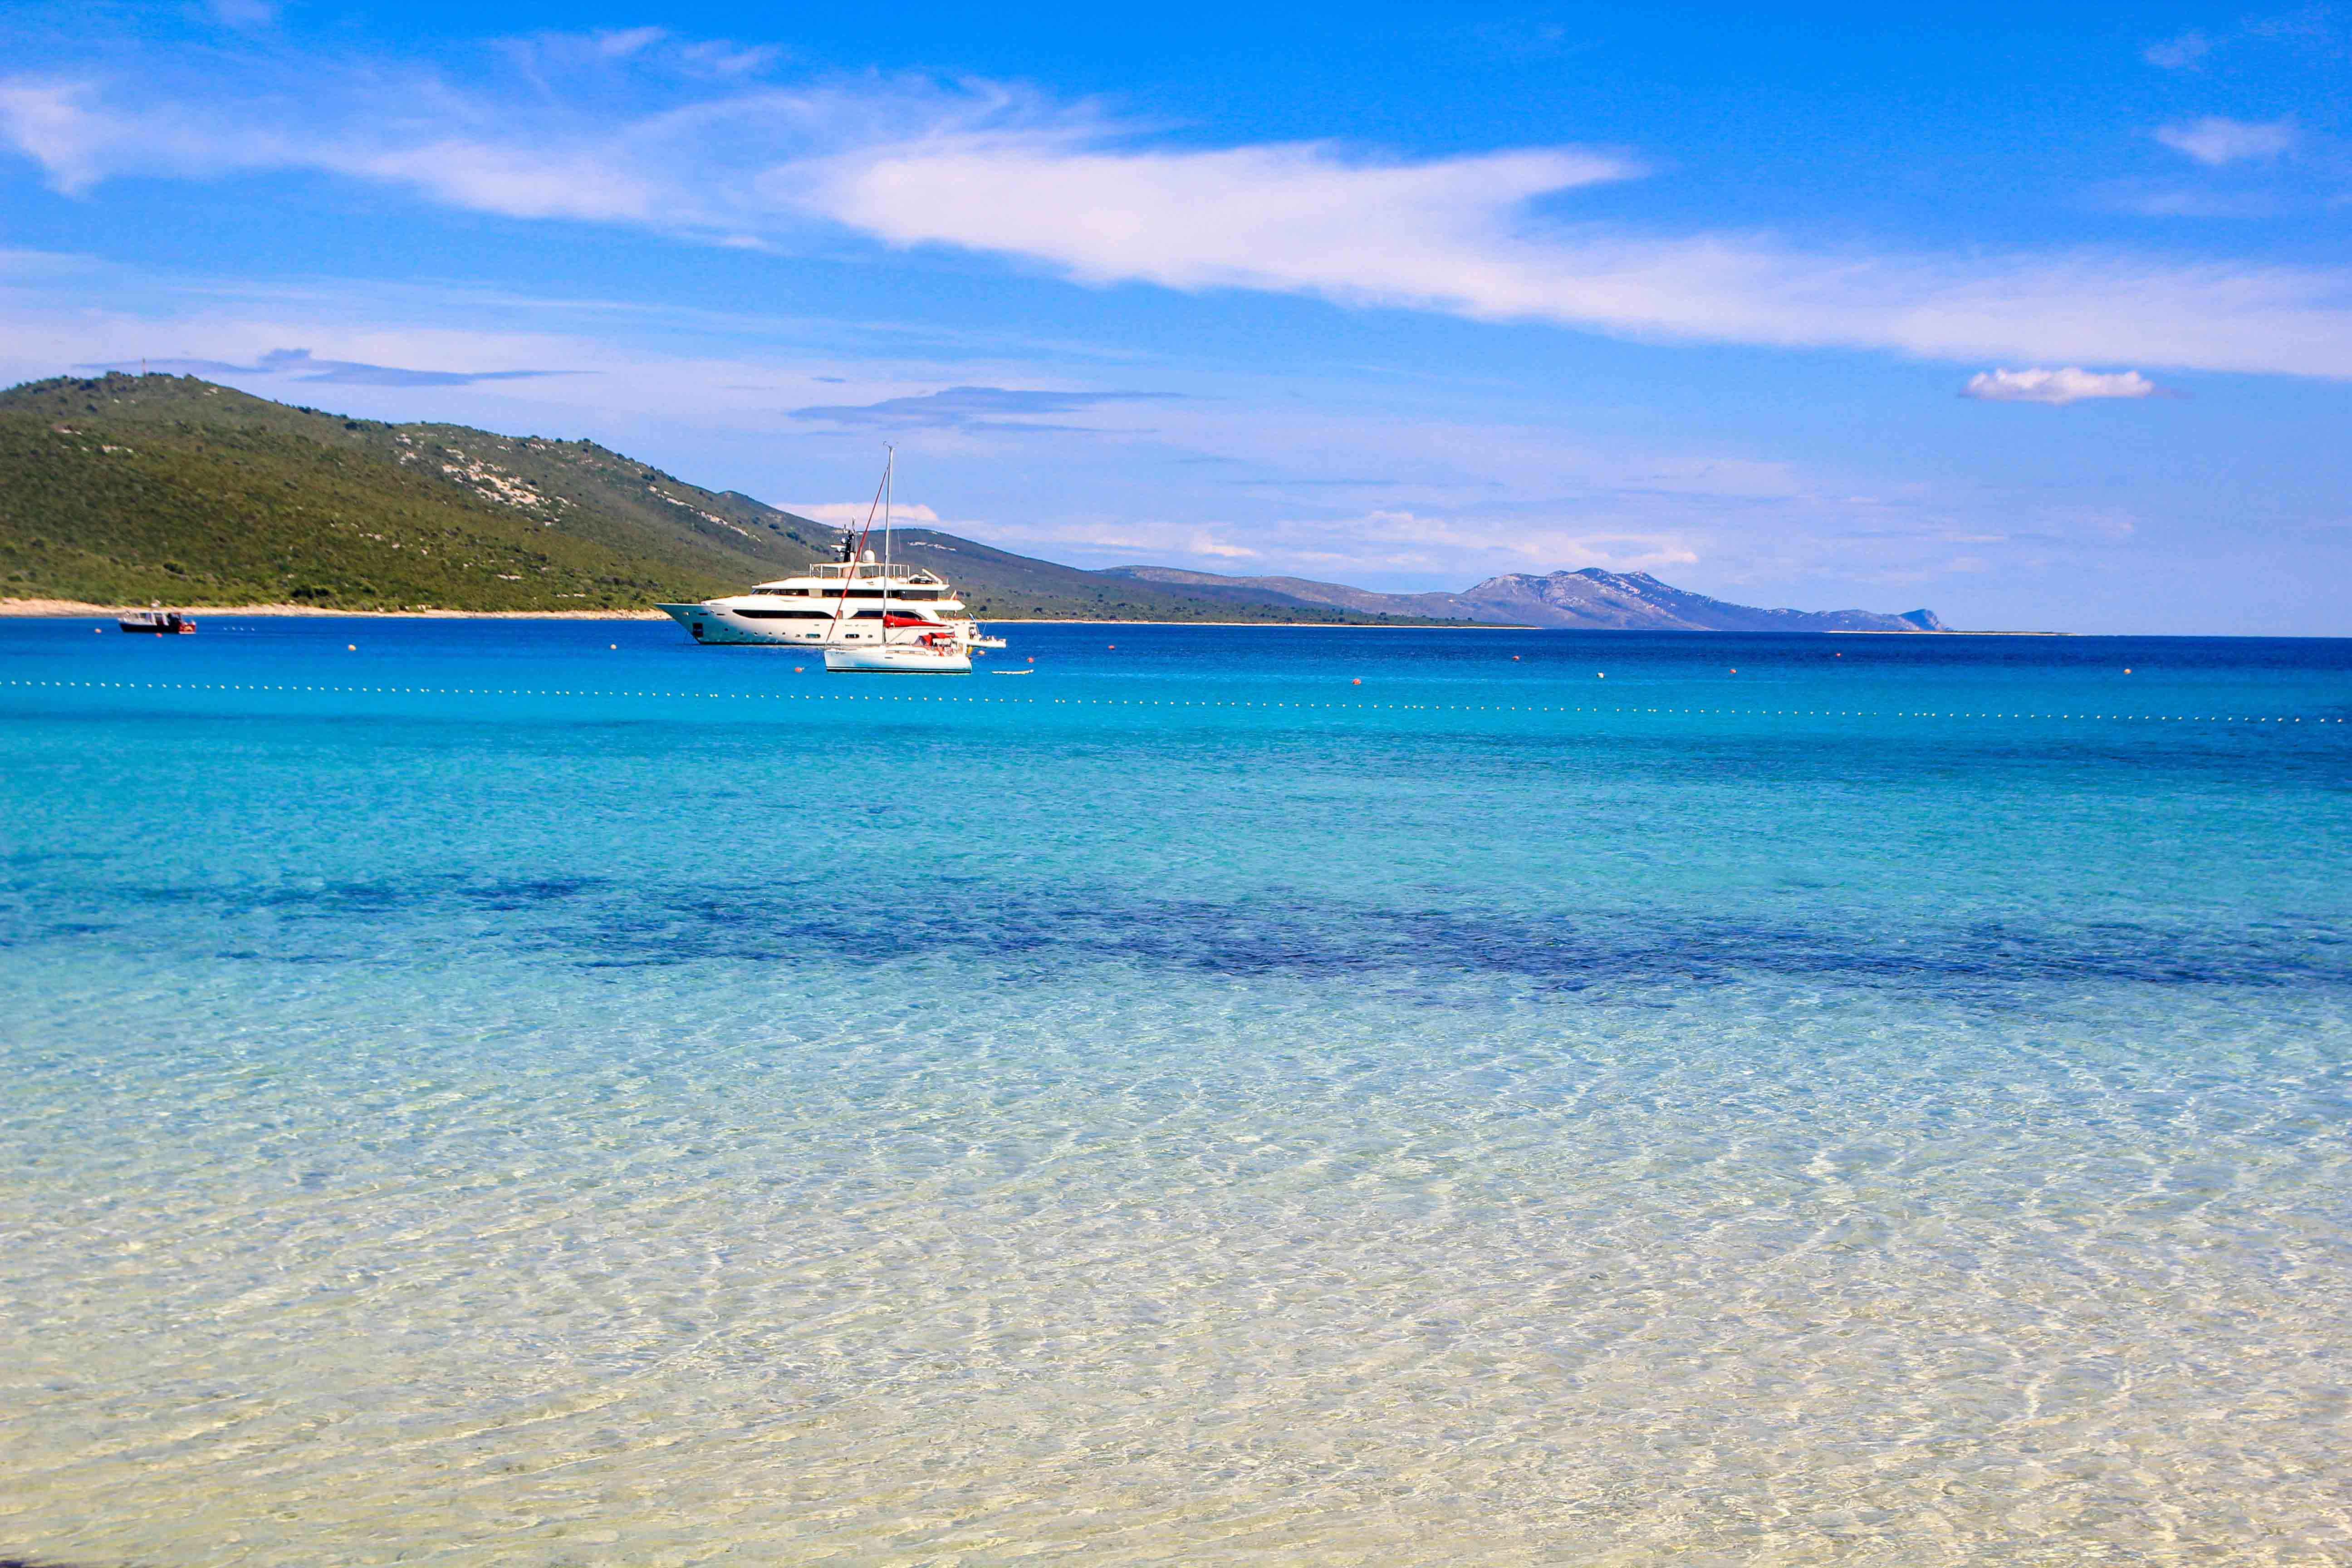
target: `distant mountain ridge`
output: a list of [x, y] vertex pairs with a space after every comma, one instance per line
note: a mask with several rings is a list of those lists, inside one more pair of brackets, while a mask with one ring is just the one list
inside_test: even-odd
[[[506, 436], [461, 426], [366, 420], [276, 403], [190, 376], [111, 374], [30, 383], [0, 393], [0, 597], [188, 606], [291, 602], [347, 610], [615, 610], [733, 592], [836, 554], [842, 531], [733, 491], [710, 491], [587, 440]], [[1647, 574], [1585, 571], [1492, 577], [1459, 594], [1394, 595], [1290, 576], [1239, 577], [1148, 564], [1093, 571], [1044, 561], [932, 529], [901, 529], [896, 538], [908, 558], [933, 565], [982, 618], [1299, 624], [1486, 625], [1690, 631], [1931, 631], [1943, 629], [1933, 615], [1752, 609], [1676, 589]]]
[[1767, 632], [1933, 632], [1948, 630], [1930, 609], [1891, 614], [1853, 609], [1819, 612], [1748, 607], [1675, 587], [1646, 573], [1615, 574], [1596, 567], [1542, 574], [1511, 574], [1491, 577], [1458, 594], [1391, 595], [1287, 576], [1235, 577], [1168, 567], [1125, 566], [1108, 569], [1105, 574], [1188, 588], [1238, 603], [1277, 601], [1339, 606], [1364, 613], [1574, 629]]
[[1822, 612], [1744, 606], [1671, 586], [1647, 573], [1617, 574], [1591, 568], [1540, 576], [1515, 573], [1485, 580], [1459, 596], [1481, 611], [1541, 625], [1599, 629], [1647, 629], [1759, 632], [1933, 632], [1946, 629], [1932, 611], [1924, 608], [1895, 614], [1851, 609]]

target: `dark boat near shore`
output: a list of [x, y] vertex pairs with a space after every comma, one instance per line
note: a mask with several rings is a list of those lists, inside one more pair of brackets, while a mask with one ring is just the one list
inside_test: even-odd
[[191, 618], [178, 612], [158, 611], [141, 611], [118, 617], [118, 628], [124, 633], [152, 633], [170, 635], [194, 634], [197, 624]]

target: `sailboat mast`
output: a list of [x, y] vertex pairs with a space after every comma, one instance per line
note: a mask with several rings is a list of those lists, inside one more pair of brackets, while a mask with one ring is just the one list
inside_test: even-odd
[[892, 483], [895, 467], [895, 447], [886, 443], [887, 458], [884, 486], [885, 555], [881, 592], [882, 627], [881, 641], [887, 647], [889, 643], [888, 587], [893, 568], [892, 501]]
[[[886, 464], [886, 475], [869, 509], [864, 528], [853, 541], [845, 529], [844, 535], [845, 560], [841, 566], [841, 587], [837, 599], [834, 623], [828, 634], [828, 641], [854, 636], [846, 629], [852, 616], [851, 597], [861, 557], [865, 554], [876, 508], [886, 501], [889, 473]], [[887, 548], [887, 530], [886, 514], [886, 552]]]

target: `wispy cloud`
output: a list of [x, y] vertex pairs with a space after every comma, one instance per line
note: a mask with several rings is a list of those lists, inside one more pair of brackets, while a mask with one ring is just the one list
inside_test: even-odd
[[869, 405], [810, 406], [793, 410], [791, 417], [856, 428], [987, 430], [1003, 432], [1073, 431], [1087, 427], [1035, 422], [1038, 416], [1076, 413], [1108, 403], [1170, 397], [1171, 394], [1126, 391], [1093, 392], [1017, 389], [981, 386], [958, 386], [935, 393], [895, 397]]
[[2064, 405], [2085, 400], [2146, 398], [2163, 390], [2137, 371], [2096, 374], [2074, 367], [2056, 369], [1994, 370], [1973, 375], [1960, 391], [1963, 397], [1984, 401]]
[[2161, 127], [2153, 133], [2158, 142], [2211, 168], [2242, 162], [2274, 159], [2293, 150], [2298, 140], [2298, 132], [2290, 120], [2263, 122], [2252, 122], [2209, 115], [2183, 125]]
[[2292, 12], [2245, 19], [2240, 26], [2217, 35], [2196, 27], [2150, 44], [2142, 50], [2142, 58], [2154, 67], [2171, 71], [2200, 70], [2225, 54], [2247, 46], [2279, 45], [2309, 47], [2325, 42], [2329, 31], [2329, 6], [2315, 4]]
[[[0, 79], [0, 142], [36, 161], [58, 190], [89, 194], [118, 175], [210, 178], [246, 169], [311, 169], [400, 187], [439, 204], [511, 217], [625, 224], [710, 243], [789, 249], [859, 236], [894, 247], [942, 247], [1036, 265], [1087, 286], [1140, 282], [1178, 290], [1242, 289], [1500, 321], [1537, 321], [1643, 338], [1885, 350], [1934, 358], [2112, 361], [2243, 371], [2352, 376], [2352, 270], [2142, 256], [2114, 249], [1969, 252], [1822, 246], [1754, 231], [1658, 231], [1573, 216], [1575, 193], [1643, 177], [1643, 161], [1616, 149], [1556, 145], [1417, 160], [1329, 142], [1177, 148], [1087, 102], [1060, 102], [1002, 83], [902, 77], [777, 81], [761, 60], [719, 73], [706, 46], [647, 30], [510, 42], [457, 74], [412, 63], [266, 53], [211, 58], [203, 72], [159, 59], [135, 72], [64, 71]], [[2190, 156], [2210, 161], [2278, 155], [2293, 128], [2214, 121], [2167, 130]], [[869, 426], [924, 414], [890, 409], [864, 416]]]
[[2198, 67], [2215, 48], [2212, 40], [2200, 29], [2190, 29], [2173, 37], [2149, 45], [2143, 52], [2143, 58], [2147, 63], [2168, 70], [2182, 70]]
[[549, 370], [433, 371], [346, 361], [316, 359], [309, 349], [277, 349], [262, 353], [252, 365], [202, 358], [157, 358], [76, 365], [78, 371], [152, 371], [172, 374], [286, 376], [301, 383], [392, 387], [465, 386], [488, 382], [528, 379], [578, 373]]
[[2260, 191], [2221, 192], [2190, 188], [2142, 186], [2116, 189], [2106, 200], [2114, 209], [2147, 216], [2209, 219], [2261, 217], [2277, 212], [2281, 202], [2274, 195]]

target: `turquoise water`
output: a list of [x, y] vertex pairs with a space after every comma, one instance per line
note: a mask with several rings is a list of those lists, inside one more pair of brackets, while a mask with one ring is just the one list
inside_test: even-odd
[[666, 624], [206, 620], [196, 638], [131, 638], [72, 622], [0, 622], [0, 1551], [61, 1563], [1864, 1563], [2352, 1562], [2352, 644], [1008, 626], [1017, 679], [830, 678], [782, 651], [696, 649]]

